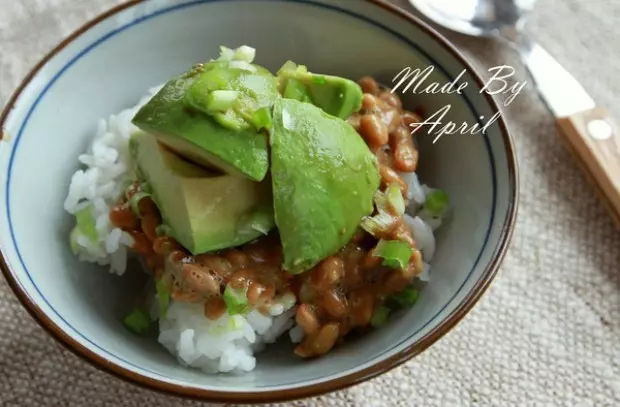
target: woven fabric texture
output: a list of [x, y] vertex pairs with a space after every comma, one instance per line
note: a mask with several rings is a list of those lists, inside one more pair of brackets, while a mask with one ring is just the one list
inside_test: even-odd
[[[614, 230], [604, 210], [573, 161], [558, 142], [552, 117], [529, 85], [506, 110], [506, 118], [516, 144], [521, 182], [520, 210], [513, 241], [500, 272], [485, 296], [455, 329], [414, 360], [378, 378], [346, 390], [287, 405], [308, 406], [620, 406], [620, 233]], [[60, 346], [39, 327], [18, 302], [4, 281], [0, 278], [0, 406], [37, 406], [88, 407], [121, 406], [183, 407], [204, 405], [137, 388], [96, 369]], [[540, 0], [527, 28], [581, 83], [601, 105], [612, 108], [620, 103], [620, 0]], [[120, 0], [0, 0], [0, 107], [6, 103], [11, 93], [32, 66], [65, 36], [102, 11], [118, 4]], [[520, 80], [528, 79], [514, 51], [496, 42], [446, 33], [484, 72], [491, 66], [509, 64], [518, 68]], [[393, 0], [405, 8], [407, 0]]]

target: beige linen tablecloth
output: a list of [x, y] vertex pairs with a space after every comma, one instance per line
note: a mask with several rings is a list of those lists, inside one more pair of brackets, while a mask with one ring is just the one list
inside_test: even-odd
[[[521, 173], [520, 213], [512, 245], [495, 282], [471, 313], [449, 334], [408, 364], [367, 383], [322, 397], [295, 402], [299, 406], [412, 406], [620, 406], [620, 233], [613, 229], [603, 209], [571, 159], [555, 139], [554, 121], [530, 87], [507, 108], [507, 119], [516, 143]], [[202, 404], [178, 399], [135, 387], [101, 372], [58, 345], [28, 316], [2, 279], [0, 286], [0, 406], [197, 406]], [[584, 85], [600, 104], [614, 109], [620, 101], [620, 0], [540, 0], [528, 28]], [[117, 0], [0, 0], [0, 107], [5, 104], [14, 88], [30, 69], [48, 50], [88, 19], [121, 1]], [[512, 52], [492, 42], [448, 35], [476, 59], [482, 71], [499, 64], [520, 65]], [[394, 0], [405, 7], [407, 0]]]

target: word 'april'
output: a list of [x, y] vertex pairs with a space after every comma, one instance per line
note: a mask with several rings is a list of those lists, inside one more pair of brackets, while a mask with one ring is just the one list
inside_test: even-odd
[[[443, 85], [438, 82], [427, 82], [434, 69], [432, 65], [423, 70], [406, 67], [395, 76], [391, 83], [398, 81], [391, 91], [393, 93], [400, 89], [404, 93], [410, 91], [415, 94], [445, 94], [449, 95], [456, 94], [462, 95], [469, 83], [460, 80], [467, 74], [465, 69], [452, 81]], [[483, 134], [500, 118], [500, 111], [495, 114], [482, 126], [479, 121], [473, 125], [463, 122], [460, 126], [451, 121], [445, 122], [446, 117], [452, 106], [446, 105], [430, 116], [424, 122], [411, 124], [413, 134], [425, 126], [431, 126], [428, 133], [436, 135], [432, 143], [435, 143], [444, 135], [459, 134]], [[503, 104], [507, 107], [520, 94], [527, 82], [515, 82], [511, 84], [507, 80], [515, 74], [515, 69], [509, 65], [491, 67], [488, 71], [493, 75], [482, 87], [479, 92], [491, 95], [503, 94], [507, 95]], [[484, 116], [480, 116], [480, 121], [484, 121]]]

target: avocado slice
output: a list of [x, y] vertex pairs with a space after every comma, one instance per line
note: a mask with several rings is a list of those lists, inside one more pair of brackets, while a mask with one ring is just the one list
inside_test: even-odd
[[150, 184], [153, 199], [161, 213], [163, 222], [167, 226], [171, 236], [193, 254], [197, 254], [243, 244], [265, 234], [275, 226], [269, 181], [255, 182], [243, 177], [216, 174], [183, 159], [172, 152], [151, 135], [139, 130], [132, 135], [130, 142], [130, 152], [137, 167], [136, 172]]
[[363, 94], [361, 87], [355, 82], [345, 78], [329, 75], [325, 75], [309, 72], [306, 67], [302, 65], [298, 66], [291, 61], [287, 61], [278, 72], [278, 78], [280, 82], [280, 91], [285, 98], [295, 99], [304, 102], [309, 102], [321, 108], [327, 113], [345, 120], [353, 113], [361, 109]]
[[247, 177], [256, 181], [262, 181], [268, 172], [267, 138], [261, 126], [255, 122], [257, 117], [272, 106], [274, 100], [279, 97], [277, 79], [267, 70], [259, 66], [242, 61], [214, 61], [197, 65], [190, 70], [169, 80], [161, 90], [137, 112], [132, 121], [140, 129], [154, 135], [157, 139], [180, 155], [203, 166], [229, 174]]
[[271, 132], [271, 173], [274, 196], [275, 221], [279, 231], [284, 253], [284, 270], [296, 274], [308, 270], [324, 258], [337, 252], [351, 239], [362, 218], [373, 212], [373, 196], [380, 184], [376, 158], [356, 131], [344, 120], [330, 115], [312, 104], [284, 98], [274, 102], [273, 125]]

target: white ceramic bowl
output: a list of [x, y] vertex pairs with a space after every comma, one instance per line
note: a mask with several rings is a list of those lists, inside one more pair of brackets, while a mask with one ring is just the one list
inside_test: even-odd
[[323, 0], [291, 0], [199, 1], [153, 0], [122, 5], [90, 22], [57, 47], [26, 78], [2, 113], [3, 140], [0, 144], [0, 174], [4, 177], [0, 194], [0, 240], [2, 244], [2, 269], [11, 287], [28, 310], [55, 338], [95, 365], [132, 382], [187, 397], [218, 401], [272, 401], [310, 396], [358, 383], [403, 363], [435, 342], [466, 314], [491, 282], [507, 247], [516, 216], [517, 192], [517, 169], [512, 143], [501, 117], [484, 136], [446, 136], [433, 145], [428, 137], [421, 137], [421, 175], [423, 182], [448, 190], [455, 207], [451, 219], [438, 233], [438, 244], [430, 282], [415, 307], [389, 325], [337, 349], [321, 360], [299, 361], [287, 345], [272, 347], [259, 355], [257, 370], [243, 377], [209, 376], [182, 367], [157, 343], [133, 336], [120, 326], [120, 318], [137, 283], [129, 277], [120, 278], [75, 259], [66, 241], [72, 218], [62, 208], [70, 177], [77, 166], [76, 157], [85, 149], [96, 128], [97, 120], [134, 105], [147, 90], [196, 63], [216, 56], [220, 44], [235, 47], [246, 43], [257, 48], [257, 62], [274, 71], [289, 58], [318, 72], [332, 73], [355, 79], [370, 74], [388, 84], [402, 68], [435, 66], [433, 78], [445, 84], [465, 69], [468, 86], [463, 95], [407, 95], [404, 99], [408, 107], [422, 106], [431, 113], [448, 104], [453, 105], [447, 120], [474, 124], [479, 116], [491, 117], [498, 109], [492, 98], [480, 92], [481, 82], [470, 66], [443, 38], [415, 18], [379, 1]]

